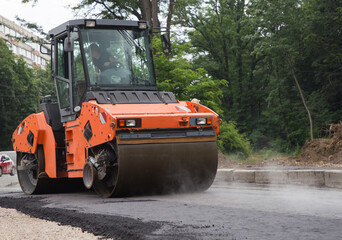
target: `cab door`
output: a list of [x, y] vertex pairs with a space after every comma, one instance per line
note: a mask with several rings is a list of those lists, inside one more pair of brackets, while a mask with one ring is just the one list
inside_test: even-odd
[[67, 36], [65, 35], [60, 37], [55, 40], [54, 47], [54, 68], [53, 75], [56, 87], [58, 101], [60, 110], [61, 120], [63, 122], [71, 121], [75, 119], [75, 114], [72, 108], [73, 104], [72, 103], [72, 82], [71, 68], [70, 66], [72, 54], [71, 52], [66, 52], [64, 48], [64, 42]]
[[78, 33], [79, 32], [75, 31], [70, 33], [72, 35], [73, 49], [72, 51], [65, 51], [65, 41], [67, 41], [67, 34], [63, 35], [60, 37], [56, 38], [54, 46], [55, 51], [54, 55], [54, 59], [56, 59], [54, 63], [54, 77], [57, 93], [59, 105], [60, 109], [61, 121], [64, 122], [75, 120], [76, 116], [75, 110], [74, 110], [76, 106], [80, 106], [82, 98], [85, 93], [86, 89], [86, 84], [84, 70], [80, 45], [79, 40]]

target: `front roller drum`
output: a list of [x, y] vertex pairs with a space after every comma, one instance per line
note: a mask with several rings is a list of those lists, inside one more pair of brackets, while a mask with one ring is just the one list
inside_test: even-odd
[[216, 141], [210, 142], [165, 143], [149, 144], [130, 144], [124, 145], [122, 144], [117, 146], [117, 167], [114, 168], [110, 178], [105, 181], [95, 181], [94, 188], [97, 193], [103, 197], [112, 197], [127, 196], [147, 194], [159, 194], [179, 192], [184, 192], [203, 191], [209, 188], [214, 180], [217, 171], [218, 155]]

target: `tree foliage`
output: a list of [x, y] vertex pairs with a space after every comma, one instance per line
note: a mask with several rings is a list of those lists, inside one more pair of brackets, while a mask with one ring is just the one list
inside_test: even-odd
[[251, 148], [250, 143], [244, 134], [240, 134], [234, 122], [223, 122], [223, 123], [220, 127], [220, 134], [218, 137], [218, 147], [222, 152], [227, 153], [237, 153], [241, 158], [245, 158], [249, 156], [251, 153]]
[[205, 69], [213, 78], [225, 79], [229, 85], [224, 90], [222, 106], [225, 113], [225, 119], [235, 121], [237, 127], [249, 137], [255, 148], [272, 147], [282, 151], [287, 151], [305, 142], [310, 137], [308, 113], [312, 114], [313, 134], [317, 137], [326, 124], [341, 121], [341, 98], [342, 94], [341, 77], [342, 72], [341, 63], [342, 46], [341, 37], [341, 1], [289, 0], [252, 0], [248, 1], [240, 0], [209, 0], [195, 11], [183, 11], [176, 17], [183, 26], [192, 28], [188, 35], [195, 49], [195, 67]]
[[157, 56], [154, 60], [158, 85], [158, 89], [165, 91], [172, 91], [179, 100], [186, 100], [188, 101], [194, 98], [199, 99], [203, 105], [205, 105], [220, 114], [224, 114], [221, 108], [221, 100], [223, 96], [222, 88], [226, 87], [226, 81], [215, 79], [209, 75], [207, 71], [203, 68], [194, 68], [192, 63], [186, 58], [191, 52], [191, 43], [178, 43], [174, 40], [172, 47], [172, 53], [168, 55], [163, 54], [160, 40], [154, 37], [154, 49], [157, 49], [156, 56]]
[[0, 149], [7, 150], [11, 147], [11, 135], [19, 123], [27, 116], [37, 110], [38, 99], [37, 98], [37, 86], [34, 81], [34, 75], [32, 69], [29, 69], [25, 61], [21, 58], [15, 58], [11, 51], [3, 40], [0, 38], [0, 106], [1, 110], [0, 119], [1, 124], [0, 133]]
[[[162, 53], [159, 40], [153, 40], [157, 81], [160, 89], [174, 92], [179, 100], [200, 99], [202, 104], [206, 105], [220, 114], [225, 119], [218, 142], [221, 150], [230, 151], [238, 151], [247, 153], [251, 150], [246, 138], [250, 138], [253, 148], [271, 147], [278, 151], [290, 151], [310, 139], [310, 125], [313, 137], [321, 137], [324, 129], [329, 123], [342, 121], [342, 2], [338, 0], [208, 0], [204, 1], [194, 0], [149, 0], [109, 1], [79, 0], [74, 7], [74, 11], [83, 11], [87, 17], [92, 16], [100, 18], [131, 19], [140, 19], [150, 21], [153, 27], [166, 26], [177, 26], [173, 40], [172, 53], [166, 56]], [[24, 80], [11, 80], [19, 77], [14, 71], [17, 64], [8, 58], [1, 69], [7, 68], [2, 84], [13, 84]], [[23, 79], [28, 78], [32, 72], [20, 68]], [[37, 0], [21, 0], [25, 2], [37, 2]], [[180, 29], [187, 36], [179, 36]], [[38, 80], [32, 87], [39, 86]]]

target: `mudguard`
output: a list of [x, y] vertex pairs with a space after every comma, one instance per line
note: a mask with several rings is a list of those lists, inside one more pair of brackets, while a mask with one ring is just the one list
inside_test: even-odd
[[38, 145], [43, 145], [44, 150], [45, 162], [45, 171], [50, 178], [57, 178], [56, 165], [56, 144], [53, 132], [51, 127], [47, 124], [44, 113], [41, 112], [36, 114], [31, 114], [20, 123], [12, 135], [13, 149], [17, 152], [36, 153]]

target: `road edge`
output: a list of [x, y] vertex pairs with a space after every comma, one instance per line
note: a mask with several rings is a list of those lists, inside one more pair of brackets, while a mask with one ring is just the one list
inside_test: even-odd
[[277, 184], [298, 185], [313, 186], [322, 187], [337, 188], [342, 189], [342, 170], [328, 169], [327, 170], [321, 169], [302, 169], [290, 170], [268, 169], [218, 169], [215, 181], [218, 180], [229, 182], [251, 183], [266, 184]]

